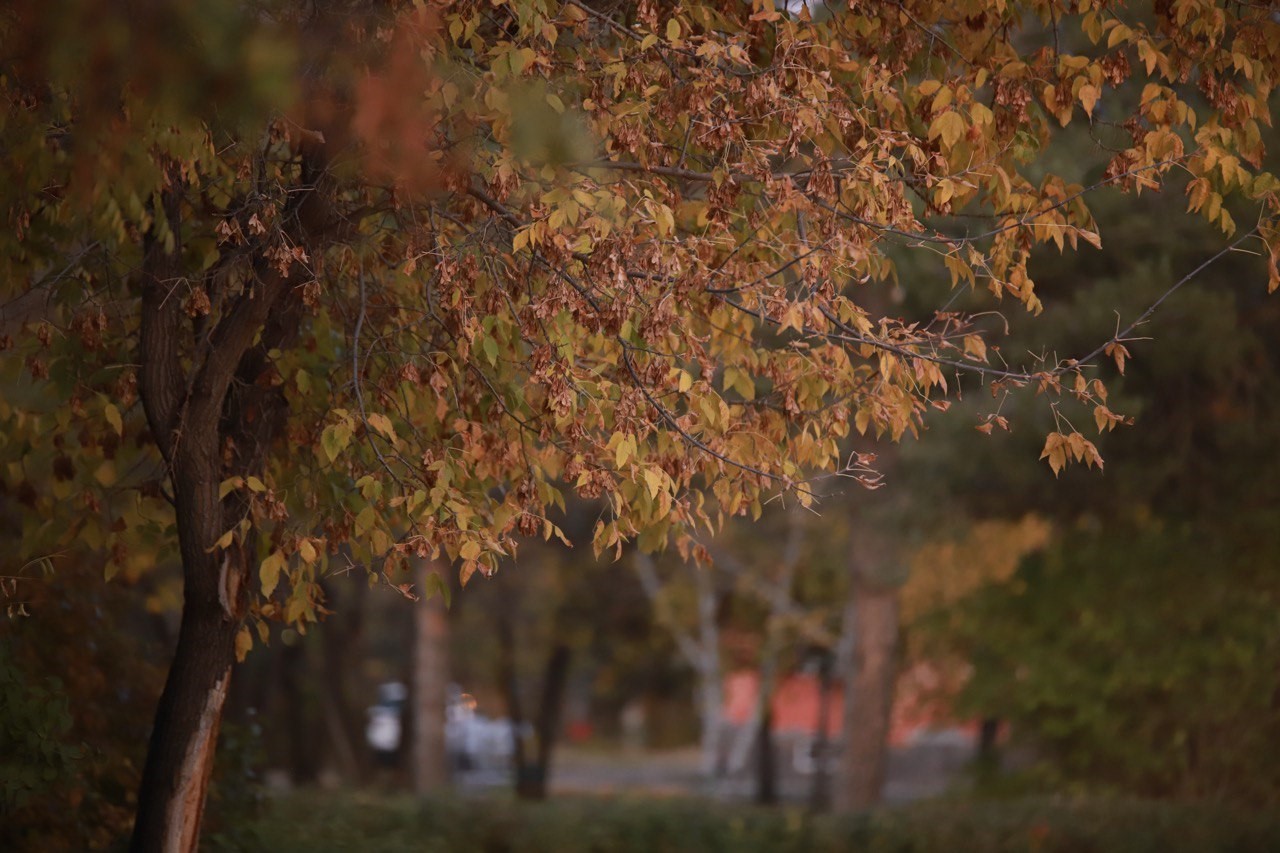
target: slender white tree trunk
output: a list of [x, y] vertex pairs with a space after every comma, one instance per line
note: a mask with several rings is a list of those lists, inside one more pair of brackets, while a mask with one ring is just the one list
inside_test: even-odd
[[723, 691], [718, 628], [718, 601], [712, 569], [690, 566], [697, 592], [698, 622], [696, 637], [676, 623], [662, 597], [662, 583], [652, 557], [638, 552], [633, 561], [643, 589], [653, 605], [658, 621], [671, 632], [682, 655], [695, 672], [698, 684], [698, 710], [700, 718], [700, 742], [701, 768], [705, 779], [712, 781], [717, 779], [724, 767], [721, 751], [723, 724]]

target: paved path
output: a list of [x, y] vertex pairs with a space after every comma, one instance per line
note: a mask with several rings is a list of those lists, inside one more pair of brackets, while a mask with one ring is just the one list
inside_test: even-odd
[[[754, 789], [750, 777], [723, 782], [716, 791], [708, 791], [699, 770], [699, 754], [696, 749], [634, 752], [599, 752], [567, 747], [557, 751], [551, 774], [551, 790], [556, 793], [586, 793], [597, 794], [642, 793], [673, 795], [702, 793], [734, 800], [750, 799]], [[972, 745], [954, 736], [924, 737], [910, 746], [896, 748], [891, 751], [885, 789], [885, 800], [891, 803], [908, 802], [942, 794], [954, 785], [963, 784], [965, 768], [973, 754]], [[812, 776], [792, 776], [785, 779], [781, 793], [785, 800], [804, 802], [812, 787]]]

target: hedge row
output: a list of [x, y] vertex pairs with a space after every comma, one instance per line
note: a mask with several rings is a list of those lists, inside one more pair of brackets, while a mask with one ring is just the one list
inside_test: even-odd
[[738, 853], [825, 853], [1024, 853], [1214, 853], [1247, 853], [1280, 850], [1280, 816], [1243, 813], [1217, 806], [1140, 802], [1043, 799], [987, 802], [935, 802], [846, 817], [812, 816], [796, 809], [763, 809], [683, 799], [569, 799], [534, 805], [493, 798], [439, 800], [422, 805], [400, 798], [301, 792], [269, 802], [257, 820], [215, 833], [209, 846], [215, 850], [268, 851], [275, 853], [330, 851], [458, 851], [462, 853]]

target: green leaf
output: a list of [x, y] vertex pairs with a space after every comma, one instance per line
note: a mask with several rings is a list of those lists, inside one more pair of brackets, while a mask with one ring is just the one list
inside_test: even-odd
[[343, 421], [326, 427], [322, 433], [321, 440], [322, 449], [329, 462], [333, 463], [349, 444], [352, 434], [352, 430], [349, 422]]

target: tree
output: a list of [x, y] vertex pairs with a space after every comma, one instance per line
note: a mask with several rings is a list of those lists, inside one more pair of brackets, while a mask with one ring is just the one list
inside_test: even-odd
[[[1278, 779], [1267, 757], [1276, 743], [1274, 580], [1271, 538], [1261, 534], [1276, 500], [1274, 413], [1280, 356], [1276, 304], [1247, 286], [1253, 271], [1248, 258], [1236, 258], [1182, 289], [1162, 310], [1160, 333], [1111, 391], [1138, 428], [1108, 433], [1098, 444], [1110, 459], [1105, 483], [1068, 476], [1051, 494], [1036, 486], [1029, 466], [998, 462], [981, 447], [953, 437], [951, 461], [922, 447], [912, 464], [928, 474], [931, 493], [957, 494], [947, 483], [979, 484], [987, 499], [962, 501], [988, 514], [1021, 512], [1032, 506], [1055, 521], [1056, 533], [1034, 558], [1013, 560], [1019, 550], [974, 540], [955, 551], [957, 558], [979, 546], [988, 555], [986, 579], [971, 570], [967, 582], [914, 591], [915, 639], [926, 654], [941, 648], [964, 655], [972, 668], [958, 695], [967, 711], [1007, 719], [1012, 737], [1034, 746], [1038, 773], [999, 782], [1159, 796], [1274, 804]], [[1081, 340], [1116, 322], [1099, 308], [1096, 296], [1124, 284], [1127, 314], [1160, 295], [1169, 276], [1215, 237], [1196, 222], [1178, 223], [1171, 241], [1170, 209], [1179, 199], [1147, 199], [1138, 217], [1116, 204], [1098, 215], [1132, 251], [1122, 258], [1074, 257], [1042, 282], [1062, 296], [1043, 318], [1063, 336]], [[1004, 549], [999, 568], [989, 558]]]
[[[870, 478], [839, 449], [849, 430], [896, 438], [918, 428], [962, 372], [1001, 388], [1030, 384], [1108, 417], [1102, 383], [1085, 372], [1098, 357], [1127, 358], [1128, 328], [1086, 353], [1028, 367], [988, 366], [985, 340], [964, 316], [882, 317], [864, 297], [894, 281], [894, 245], [928, 252], [954, 281], [1040, 308], [1028, 264], [1035, 246], [1098, 243], [1086, 187], [1041, 168], [1056, 127], [1089, 120], [1114, 154], [1100, 184], [1153, 190], [1172, 174], [1189, 174], [1191, 207], [1267, 257], [1277, 286], [1276, 179], [1260, 167], [1280, 37], [1266, 5], [1183, 0], [1144, 6], [1055, 0], [875, 3], [781, 12], [770, 2], [598, 4], [525, 0], [434, 5], [262, 2], [100, 4], [22, 2], [4, 12], [4, 123], [2, 316], [6, 369], [7, 487], [20, 493], [32, 520], [64, 512], [68, 523], [32, 526], [23, 549], [53, 555], [69, 537], [89, 537], [119, 566], [139, 537], [176, 542], [185, 580], [182, 632], [152, 733], [134, 833], [135, 849], [193, 849], [232, 662], [279, 621], [304, 628], [322, 614], [319, 579], [343, 552], [378, 576], [416, 556], [456, 560], [463, 580], [514, 550], [516, 533], [557, 535], [546, 511], [569, 491], [608, 503], [595, 534], [596, 548], [689, 546], [688, 530], [760, 508], [779, 489], [810, 502], [809, 478], [823, 472]], [[1060, 421], [1043, 449], [1055, 473], [1070, 459], [1101, 464], [1094, 445]], [[1243, 196], [1260, 218], [1238, 230], [1224, 196]], [[1142, 86], [1133, 114], [1115, 113], [1112, 91]]]

